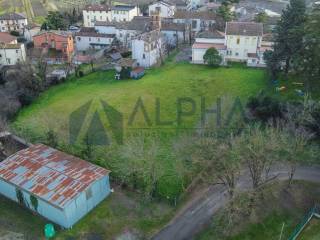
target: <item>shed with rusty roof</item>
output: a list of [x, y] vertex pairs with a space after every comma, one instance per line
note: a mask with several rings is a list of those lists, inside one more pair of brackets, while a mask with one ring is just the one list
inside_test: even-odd
[[34, 211], [51, 221], [65, 228], [70, 228], [98, 204], [109, 195], [110, 191], [109, 176], [109, 171], [85, 161], [52, 148], [41, 144], [33, 145], [16, 153], [0, 163], [0, 193], [12, 200], [17, 202]]

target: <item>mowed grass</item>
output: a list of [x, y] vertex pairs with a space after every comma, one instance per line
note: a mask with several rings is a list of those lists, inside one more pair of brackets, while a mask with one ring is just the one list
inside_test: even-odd
[[[226, 95], [234, 97], [240, 97], [244, 102], [247, 97], [256, 94], [267, 86], [265, 70], [241, 67], [223, 68], [213, 69], [207, 66], [170, 63], [161, 68], [149, 70], [141, 80], [127, 80], [115, 81], [113, 72], [96, 72], [80, 79], [74, 79], [58, 86], [53, 87], [44, 93], [30, 106], [23, 109], [17, 117], [13, 125], [18, 130], [26, 130], [35, 135], [40, 135], [49, 129], [55, 130], [62, 140], [68, 140], [69, 124], [69, 118], [71, 113], [90, 101], [91, 101], [90, 114], [97, 110], [102, 117], [101, 99], [123, 114], [124, 120], [124, 128], [126, 132], [133, 128], [148, 128], [155, 129], [159, 128], [156, 121], [157, 111], [156, 102], [160, 103], [158, 108], [161, 121], [171, 121], [172, 123], [161, 128], [178, 128], [193, 127], [198, 123], [201, 110], [200, 101], [202, 96], [206, 98], [206, 109], [212, 108], [218, 97]], [[195, 113], [189, 116], [182, 116], [179, 126], [177, 122], [177, 111], [180, 107], [177, 103], [179, 98], [191, 98], [195, 105]], [[150, 122], [147, 121], [140, 107], [130, 126], [128, 122], [140, 97], [146, 110]], [[182, 111], [190, 111], [192, 104], [188, 101], [182, 100], [181, 105]], [[108, 129], [108, 122], [106, 118], [100, 117], [103, 123]]]

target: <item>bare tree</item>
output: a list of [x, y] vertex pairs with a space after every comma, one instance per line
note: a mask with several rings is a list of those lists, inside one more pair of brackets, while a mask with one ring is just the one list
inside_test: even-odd
[[200, 157], [201, 167], [203, 170], [202, 174], [205, 173], [205, 177], [210, 180], [214, 182], [218, 181], [226, 186], [227, 186], [230, 197], [233, 197], [236, 184], [238, 177], [239, 177], [241, 164], [237, 152], [239, 142], [237, 138], [231, 135], [223, 139], [219, 139], [211, 137], [202, 139], [200, 143], [199, 149], [197, 154]]
[[279, 158], [279, 136], [281, 133], [280, 127], [267, 127], [263, 129], [259, 126], [254, 126], [250, 128], [239, 135], [239, 140], [237, 152], [242, 162], [248, 167], [252, 183], [254, 189], [258, 189], [268, 178], [268, 174], [271, 167]]

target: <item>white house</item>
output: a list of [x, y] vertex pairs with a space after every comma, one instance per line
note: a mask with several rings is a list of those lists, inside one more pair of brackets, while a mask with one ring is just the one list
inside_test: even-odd
[[21, 14], [15, 13], [6, 13], [0, 16], [0, 32], [4, 32], [17, 31], [21, 33], [23, 33], [25, 28], [28, 24], [28, 21], [26, 17]]
[[6, 44], [0, 43], [0, 65], [14, 65], [20, 62], [22, 62], [26, 61], [26, 52], [24, 44], [17, 43], [15, 44]]
[[21, 44], [17, 42], [17, 38], [5, 32], [0, 32], [0, 65], [14, 65], [19, 62], [22, 62], [26, 60], [26, 52], [24, 44]]
[[147, 32], [152, 30], [152, 21], [151, 17], [145, 16], [147, 17], [141, 16], [135, 16], [132, 21], [128, 22], [96, 22], [95, 27], [96, 31], [100, 33], [107, 34], [115, 34], [117, 40], [121, 41], [120, 42], [124, 47], [131, 48], [131, 44], [132, 40], [133, 39], [137, 36], [142, 33]]
[[223, 58], [223, 61], [226, 53], [225, 39], [225, 35], [223, 32], [215, 31], [208, 31], [204, 32], [200, 32], [196, 37], [195, 42], [192, 47], [192, 63], [197, 64], [204, 64], [204, 62], [203, 57], [208, 48], [213, 48], [217, 49], [219, 53]]
[[75, 33], [75, 39], [76, 47], [77, 51], [84, 51], [92, 49], [97, 49], [95, 50], [101, 49], [107, 47], [111, 45], [115, 37], [115, 34], [108, 34], [100, 33], [96, 32], [94, 28], [93, 27], [90, 31], [86, 29], [79, 32]]
[[158, 1], [149, 5], [148, 12], [149, 12], [149, 16], [154, 15], [158, 15], [162, 18], [166, 18], [173, 17], [175, 12], [176, 8], [175, 4], [164, 1]]
[[165, 22], [161, 23], [161, 33], [162, 33], [166, 43], [171, 46], [175, 46], [180, 43], [188, 43], [190, 39], [190, 34], [189, 30], [188, 25], [183, 24], [179, 23], [168, 22]]
[[218, 50], [224, 61], [237, 61], [246, 62], [248, 66], [255, 66], [262, 67], [266, 65], [263, 59], [263, 53], [267, 50], [272, 49], [272, 38], [265, 36], [265, 42], [263, 39], [263, 25], [259, 23], [245, 22], [227, 22], [225, 33], [214, 31], [209, 34], [199, 33], [192, 48], [192, 63], [203, 63], [203, 56], [207, 49], [213, 47]]
[[163, 55], [164, 50], [163, 43], [164, 45], [164, 41], [162, 38], [162, 34], [158, 31], [156, 30], [152, 30], [154, 31], [144, 33], [135, 38], [132, 42], [132, 59], [137, 60], [138, 65], [144, 67], [150, 67], [158, 63], [158, 62]]
[[94, 27], [94, 23], [97, 21], [111, 21], [111, 10], [109, 6], [105, 5], [93, 4], [95, 5], [87, 5], [83, 10], [83, 19], [84, 27]]
[[195, 37], [198, 32], [208, 30], [214, 26], [216, 22], [216, 14], [212, 12], [204, 11], [188, 11], [178, 10], [180, 11], [176, 11], [173, 18], [173, 22], [178, 23], [182, 23], [188, 25], [190, 25], [190, 30], [192, 33], [192, 37]]
[[135, 16], [139, 16], [140, 14], [140, 10], [137, 6], [127, 5], [116, 5], [112, 7], [112, 21], [120, 22], [125, 21], [131, 21]]

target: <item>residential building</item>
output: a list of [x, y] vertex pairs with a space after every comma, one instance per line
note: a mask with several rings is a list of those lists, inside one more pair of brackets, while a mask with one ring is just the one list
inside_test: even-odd
[[78, 51], [84, 51], [92, 49], [96, 49], [97, 50], [105, 48], [111, 45], [115, 37], [115, 34], [110, 34], [100, 33], [95, 30], [95, 28], [91, 28], [89, 29], [81, 29], [80, 32], [75, 33], [75, 37], [76, 49]]
[[8, 66], [9, 65], [14, 65], [20, 62], [22, 62], [26, 60], [26, 52], [24, 44], [19, 43], [17, 42], [17, 38], [5, 32], [0, 32], [0, 65]]
[[24, 44], [19, 43], [13, 44], [4, 44], [0, 43], [0, 65], [8, 66], [9, 65], [14, 65], [18, 63], [26, 61], [26, 52]]
[[92, 5], [87, 5], [83, 10], [83, 21], [84, 27], [94, 27], [95, 22], [98, 21], [111, 21], [111, 10], [109, 6], [108, 5], [104, 5], [94, 4]]
[[224, 62], [229, 61], [237, 61], [246, 62], [248, 66], [264, 67], [265, 65], [263, 55], [266, 50], [271, 50], [273, 46], [272, 35], [263, 35], [263, 26], [261, 23], [245, 22], [227, 22], [226, 27], [225, 34], [217, 31], [204, 33], [199, 33], [192, 48], [192, 63], [203, 63], [203, 56], [208, 48], [213, 47], [217, 49], [222, 57]]
[[133, 39], [140, 34], [146, 32], [151, 31], [153, 27], [152, 26], [152, 18], [148, 16], [136, 16], [129, 22], [98, 22], [95, 24], [95, 28], [99, 33], [110, 34], [114, 34], [116, 35], [116, 39], [120, 42], [122, 46], [127, 48], [131, 48], [131, 44], [132, 40]]
[[59, 225], [65, 228], [70, 228], [110, 194], [109, 171], [78, 158], [41, 144], [32, 145], [13, 154], [0, 163], [0, 193], [10, 199], [46, 218], [50, 221]]
[[176, 47], [179, 43], [189, 43], [190, 39], [190, 32], [188, 27], [189, 26], [181, 23], [166, 22], [162, 22], [164, 23], [161, 23], [161, 33], [162, 33], [165, 40], [166, 44]]
[[71, 61], [74, 51], [74, 43], [72, 34], [70, 32], [62, 31], [57, 31], [52, 30], [48, 31], [45, 31], [41, 32], [34, 36], [33, 37], [34, 44], [34, 48], [43, 50], [43, 52], [50, 52], [53, 54], [49, 54], [51, 58], [55, 58], [58, 61]]
[[225, 39], [225, 43], [227, 50], [226, 59], [236, 61], [247, 61], [248, 57], [258, 53], [257, 52], [258, 48], [261, 47], [262, 38], [263, 34], [263, 23], [245, 22], [226, 22]]
[[226, 54], [225, 37], [225, 33], [216, 30], [214, 31], [207, 31], [198, 33], [196, 37], [195, 42], [192, 47], [192, 63], [197, 64], [204, 64], [204, 62], [203, 57], [208, 48], [214, 48], [218, 50], [219, 54], [223, 57], [223, 61], [224, 61], [224, 57]]
[[158, 15], [162, 18], [168, 18], [173, 17], [175, 12], [176, 8], [175, 4], [160, 0], [149, 5], [148, 9], [149, 15], [150, 16], [154, 15]]
[[173, 22], [178, 23], [182, 23], [190, 26], [190, 30], [192, 34], [192, 38], [194, 38], [198, 32], [203, 31], [205, 31], [213, 28], [216, 22], [216, 17], [215, 13], [206, 11], [201, 11], [203, 12], [197, 11], [184, 11], [178, 10], [180, 11], [176, 11], [172, 20]]
[[116, 5], [112, 7], [112, 20], [117, 22], [130, 21], [136, 16], [140, 16], [140, 10], [137, 6], [129, 5]]
[[27, 19], [24, 15], [17, 13], [6, 13], [1, 15], [0, 16], [0, 32], [4, 32], [19, 31], [17, 32], [23, 33], [25, 28], [28, 24], [28, 20]]
[[144, 67], [150, 67], [158, 63], [161, 58], [163, 57], [165, 48], [164, 45], [165, 44], [164, 40], [160, 31], [154, 30], [153, 31], [144, 33], [132, 40], [132, 59], [138, 60], [137, 61], [138, 65]]

